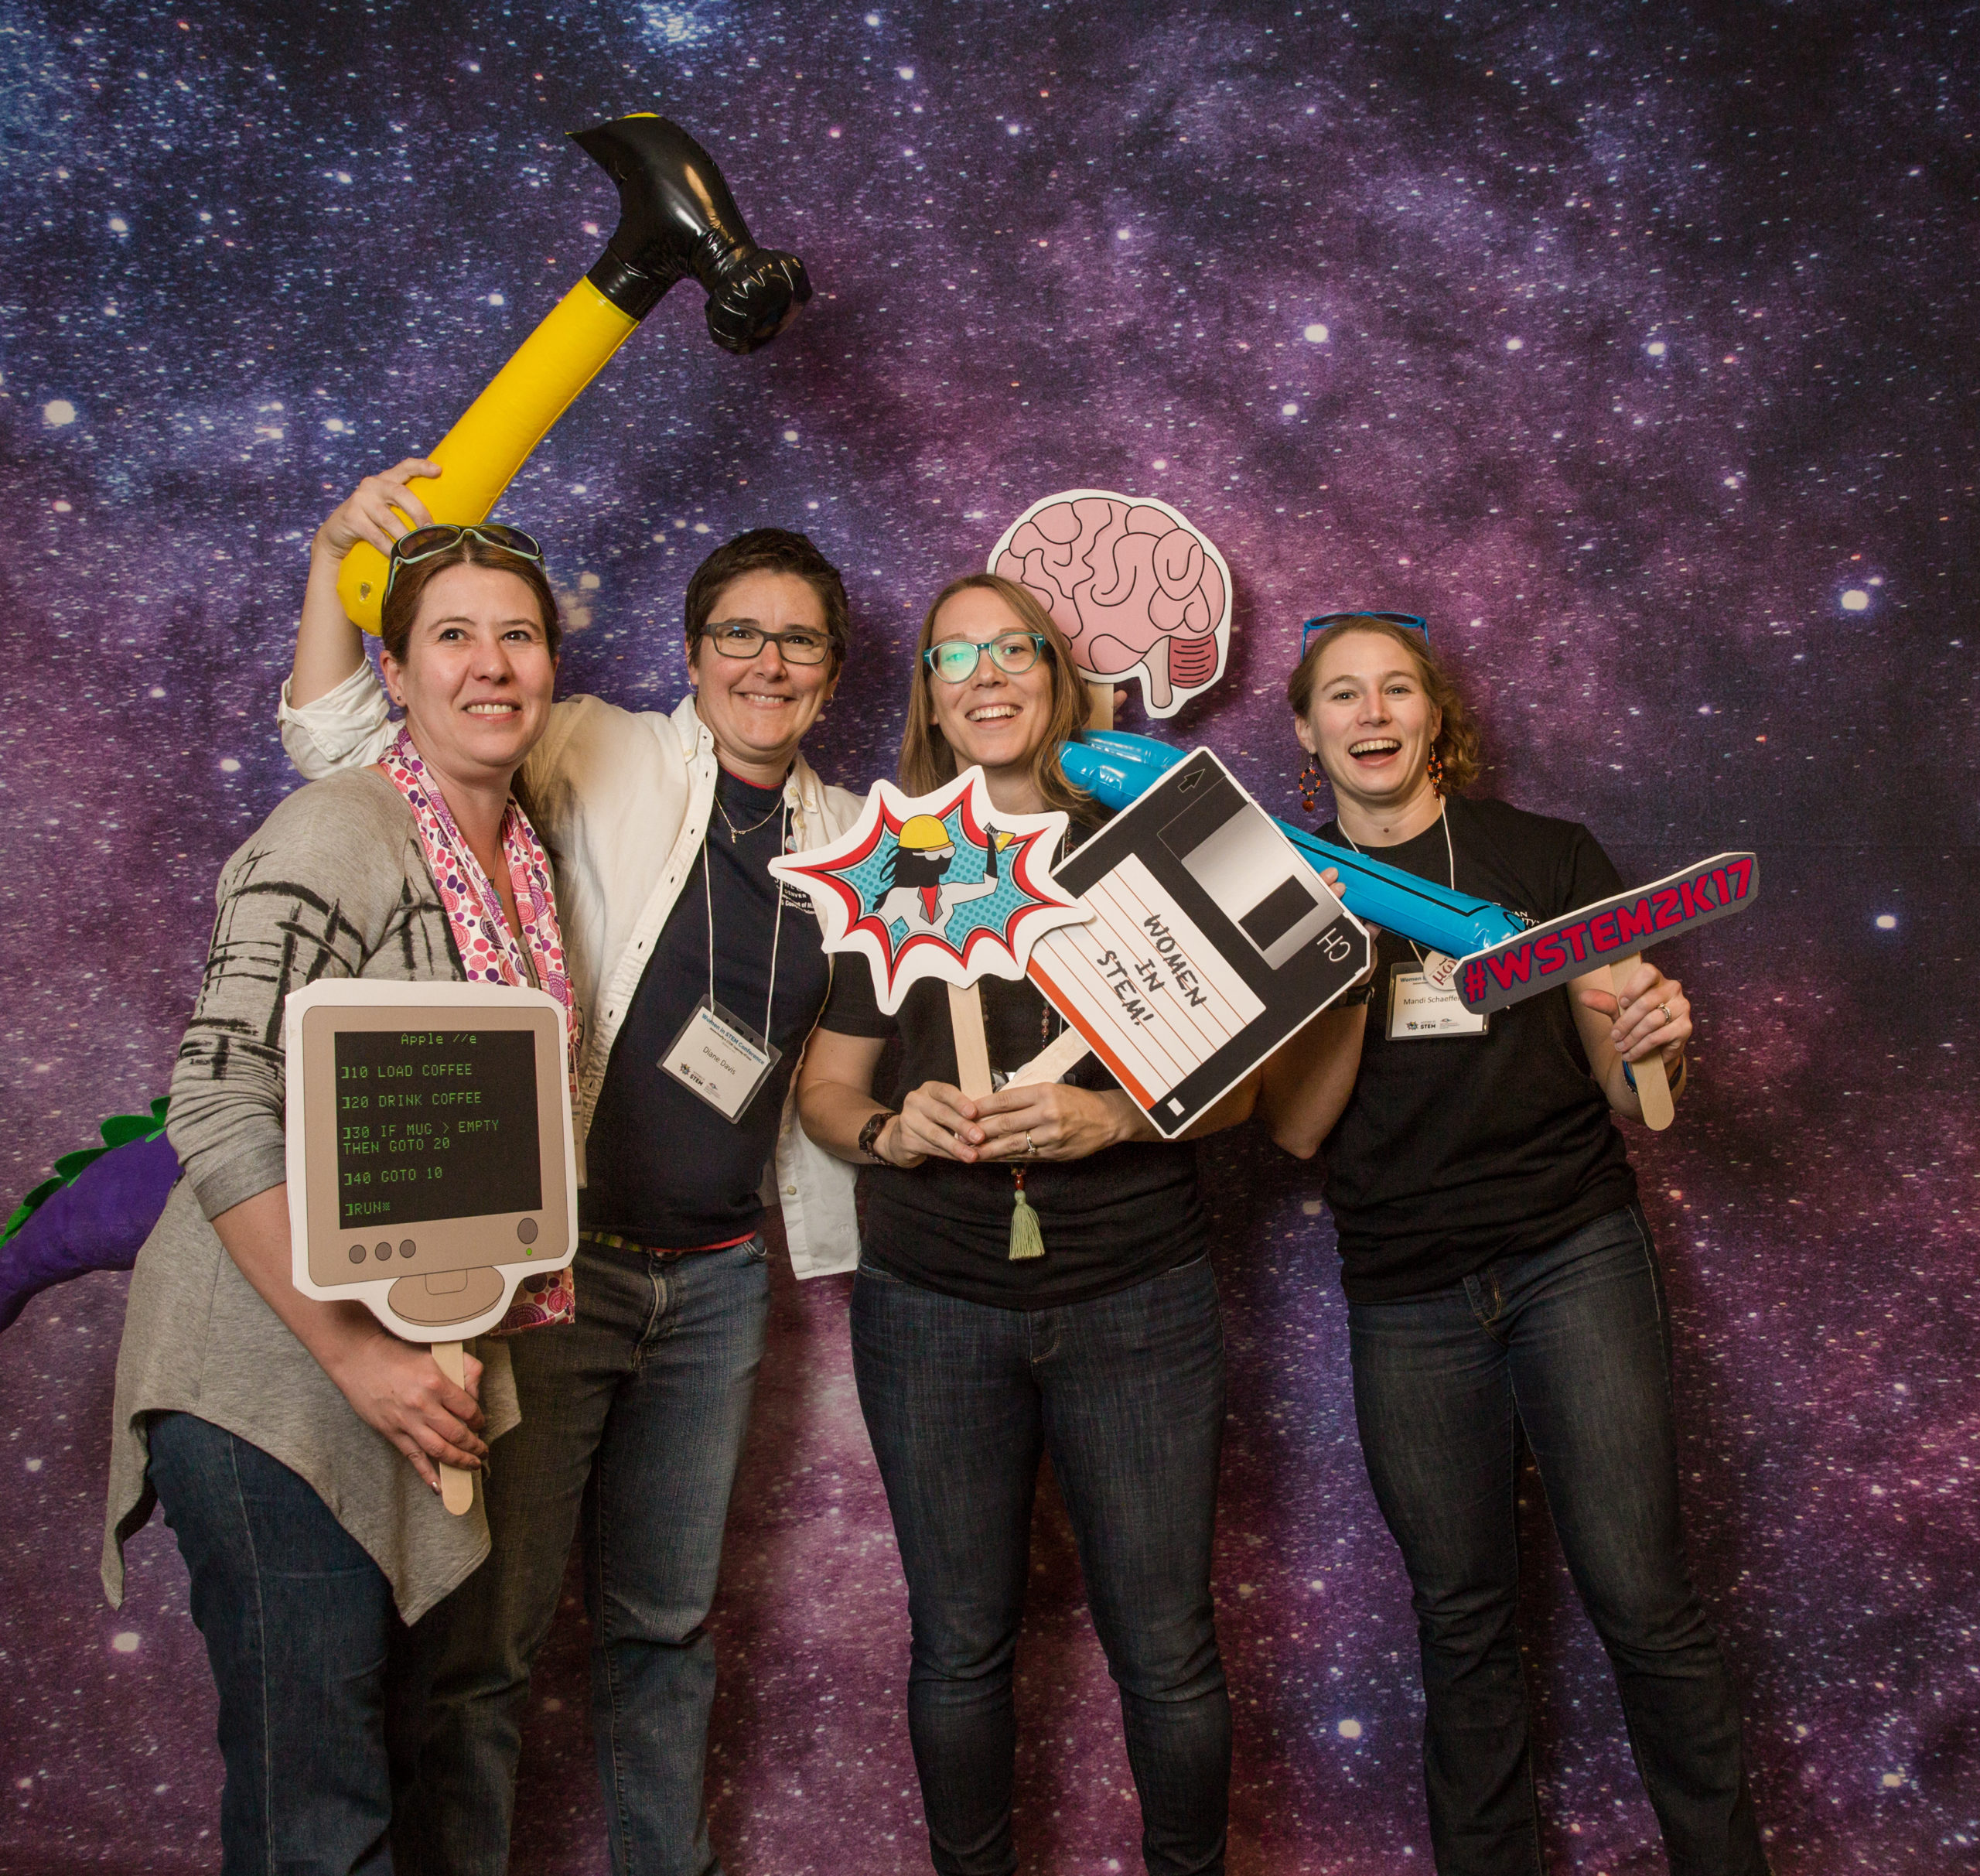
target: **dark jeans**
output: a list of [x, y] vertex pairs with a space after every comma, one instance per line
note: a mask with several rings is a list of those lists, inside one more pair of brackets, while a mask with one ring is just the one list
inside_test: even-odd
[[1026, 1583], [1033, 1493], [1041, 1453], [1050, 1452], [1076, 1539], [1092, 1617], [1120, 1694], [1128, 1756], [1142, 1804], [1144, 1860], [1156, 1876], [1223, 1871], [1231, 1738], [1227, 1687], [1214, 1631], [1210, 1576], [1224, 1403], [1224, 1339], [1215, 1283], [1207, 1261], [1200, 1261], [1091, 1303], [1027, 1313], [951, 1298], [862, 1266], [855, 1281], [850, 1320], [859, 1395], [886, 1492], [908, 1587], [912, 1639], [908, 1714], [935, 1868], [944, 1876], [1006, 1876], [1018, 1867], [1011, 1832], [1015, 1742], [1012, 1668]]
[[725, 1250], [657, 1255], [582, 1242], [576, 1260], [579, 1314], [574, 1324], [525, 1331], [510, 1343], [523, 1421], [493, 1446], [485, 1494], [493, 1545], [490, 1560], [449, 1599], [449, 1641], [435, 1677], [420, 1781], [436, 1817], [435, 1869], [459, 1876], [501, 1876], [507, 1862], [523, 1714], [533, 1659], [554, 1619], [574, 1533], [582, 1517], [586, 1601], [592, 1625], [592, 1719], [614, 1876], [719, 1876], [702, 1803], [706, 1737], [716, 1677], [713, 1642], [703, 1625], [715, 1591], [724, 1529], [765, 1340], [769, 1288], [766, 1249], [761, 1239]]
[[1538, 1876], [1541, 1867], [1515, 1610], [1518, 1570], [1514, 1502], [1518, 1429], [1531, 1444], [1572, 1580], [1613, 1663], [1637, 1765], [1658, 1819], [1673, 1876], [1749, 1876], [1767, 1870], [1744, 1768], [1736, 1696], [1709, 1621], [1689, 1578], [1681, 1543], [1666, 1311], [1661, 1276], [1642, 1213], [1634, 1206], [1613, 1212], [1541, 1251], [1497, 1260], [1453, 1289], [1404, 1302], [1350, 1307], [1357, 1416], [1370, 1479], [1413, 1584], [1427, 1707], [1424, 1754], [1433, 1851], [1443, 1876]]
[[422, 1641], [447, 1605], [411, 1630], [398, 1618], [387, 1579], [304, 1480], [250, 1443], [189, 1413], [156, 1416], [149, 1426], [150, 1477], [190, 1575], [192, 1615], [204, 1639], [219, 1696], [218, 1738], [226, 1772], [220, 1813], [222, 1876], [391, 1876], [395, 1801], [408, 1819], [418, 1806], [407, 1797], [426, 1679]]

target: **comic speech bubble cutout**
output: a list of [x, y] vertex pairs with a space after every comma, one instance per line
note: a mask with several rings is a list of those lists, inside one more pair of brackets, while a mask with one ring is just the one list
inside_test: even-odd
[[1016, 981], [1024, 976], [1033, 943], [1047, 930], [1088, 920], [1091, 914], [1052, 878], [1050, 866], [1069, 825], [1065, 813], [1012, 816], [994, 811], [981, 768], [972, 767], [952, 783], [923, 797], [908, 797], [886, 780], [876, 781], [855, 825], [831, 846], [769, 862], [770, 873], [809, 895], [820, 914], [827, 952], [859, 953], [872, 969], [876, 1000], [882, 1012], [894, 1013], [912, 985], [928, 978], [964, 987], [988, 975]]
[[1166, 718], [1221, 677], [1228, 658], [1232, 587], [1228, 566], [1210, 541], [1176, 510], [1156, 500], [1084, 488], [1056, 494], [1033, 504], [1005, 531], [989, 557], [988, 570], [1029, 589], [1069, 637], [1082, 672], [1094, 682], [1121, 682], [1138, 675], [1148, 713]]

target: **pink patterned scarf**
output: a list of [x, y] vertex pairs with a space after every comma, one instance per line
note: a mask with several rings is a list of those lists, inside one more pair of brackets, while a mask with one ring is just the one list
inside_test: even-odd
[[[511, 798], [500, 825], [501, 845], [522, 928], [520, 943], [503, 912], [498, 892], [458, 829], [441, 789], [432, 781], [407, 727], [403, 726], [380, 761], [384, 771], [406, 799], [469, 981], [540, 988], [556, 999], [565, 1011], [574, 1099], [580, 1025], [554, 900], [549, 858], [526, 815]], [[525, 1280], [495, 1334], [575, 1320], [573, 1273], [568, 1269]]]

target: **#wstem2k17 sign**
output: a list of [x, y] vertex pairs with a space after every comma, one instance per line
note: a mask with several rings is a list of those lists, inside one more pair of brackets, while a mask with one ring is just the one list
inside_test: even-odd
[[1482, 1013], [1509, 1006], [1606, 965], [1620, 963], [1656, 942], [1683, 934], [1750, 906], [1758, 897], [1759, 870], [1756, 856], [1750, 853], [1724, 853], [1665, 878], [1575, 911], [1459, 961], [1455, 979], [1459, 997], [1469, 1010]]

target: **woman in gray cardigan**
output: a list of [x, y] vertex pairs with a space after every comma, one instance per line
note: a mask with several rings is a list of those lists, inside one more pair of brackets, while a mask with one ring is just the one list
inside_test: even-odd
[[[183, 1173], [136, 1264], [118, 1364], [103, 1575], [111, 1601], [121, 1601], [121, 1544], [161, 1502], [191, 1575], [191, 1604], [216, 1680], [226, 1780], [220, 1818], [224, 1874], [382, 1869], [419, 1808], [405, 1798], [422, 1701], [421, 1622], [488, 1554], [483, 1512], [451, 1517], [439, 1500], [437, 1462], [473, 1469], [517, 1414], [505, 1345], [485, 1342], [456, 1388], [425, 1349], [389, 1336], [361, 1304], [311, 1300], [292, 1285], [285, 1168], [283, 1006], [288, 991], [329, 975], [394, 980], [492, 979], [568, 992], [544, 855], [510, 786], [549, 715], [561, 624], [534, 542], [508, 529], [423, 528], [398, 542], [384, 611], [384, 675], [406, 713], [405, 732], [377, 765], [305, 787], [284, 801], [227, 864], [201, 992], [174, 1068], [169, 1130]], [[337, 558], [370, 528], [345, 507], [325, 525]]]

